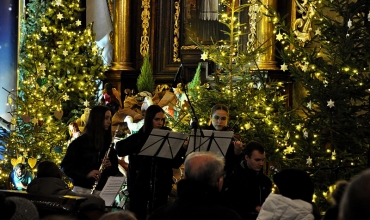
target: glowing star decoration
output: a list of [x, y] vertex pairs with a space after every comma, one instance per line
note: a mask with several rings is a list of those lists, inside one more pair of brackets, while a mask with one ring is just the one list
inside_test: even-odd
[[56, 3], [54, 3], [58, 6], [62, 5], [61, 4], [61, 0], [56, 0]]
[[335, 149], [332, 153], [331, 158], [332, 160], [336, 160], [336, 154]]
[[47, 32], [48, 30], [46, 26], [44, 26], [46, 25], [42, 26], [41, 31], [43, 32]]
[[279, 32], [276, 36], [276, 39], [279, 41], [283, 40], [283, 36], [280, 32], [279, 30]]
[[248, 130], [251, 128], [251, 124], [249, 123], [248, 123], [244, 125], [245, 129]]
[[43, 62], [39, 67], [40, 72], [41, 71], [45, 71], [46, 70], [46, 66]]
[[320, 28], [317, 28], [315, 32], [315, 35], [321, 35], [321, 31]]
[[308, 102], [306, 107], [310, 109], [311, 111], [312, 107], [312, 101], [310, 101]]
[[205, 61], [205, 59], [206, 61], [208, 57], [208, 53], [204, 52], [203, 53], [202, 55], [201, 53], [201, 59]]
[[62, 18], [63, 20], [63, 14], [60, 13], [60, 11], [57, 15], [57, 19], [61, 20]]
[[52, 130], [53, 129], [49, 126], [48, 126], [44, 129], [48, 132], [51, 132]]
[[303, 72], [307, 72], [308, 68], [308, 64], [306, 62], [303, 66], [302, 64], [302, 68], [301, 68]]
[[309, 166], [312, 165], [312, 158], [309, 156], [306, 160], [306, 164]]
[[67, 56], [68, 55], [68, 51], [64, 50], [63, 53], [64, 56]]
[[284, 72], [288, 70], [288, 66], [284, 63], [285, 64], [281, 65], [281, 70]]
[[34, 119], [33, 117], [31, 121], [35, 126], [38, 122], [38, 119], [34, 117]]
[[62, 98], [62, 99], [66, 101], [69, 100], [69, 96], [66, 94], [64, 94]]
[[348, 28], [351, 28], [352, 26], [352, 22], [350, 18], [347, 24]]
[[45, 93], [47, 90], [46, 86], [42, 86], [41, 89], [41, 91]]
[[303, 133], [303, 136], [306, 140], [308, 137], [308, 132], [305, 130]]
[[84, 101], [84, 106], [87, 107], [89, 107], [89, 101], [87, 100]]
[[335, 106], [334, 105], [335, 102], [330, 99], [330, 100], [326, 102], [328, 103], [327, 106], [331, 108]]
[[292, 147], [291, 145], [287, 147], [285, 151], [286, 151], [287, 154], [292, 154], [294, 151], [294, 147]]
[[76, 22], [76, 25], [79, 26], [83, 23], [78, 19]]

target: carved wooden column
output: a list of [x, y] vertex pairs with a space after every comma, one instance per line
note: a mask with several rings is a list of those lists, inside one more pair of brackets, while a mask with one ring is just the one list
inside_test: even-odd
[[130, 61], [130, 4], [130, 0], [116, 0], [115, 6], [114, 21], [114, 28], [113, 39], [114, 49], [113, 60], [111, 70], [115, 71], [120, 70], [134, 70]]

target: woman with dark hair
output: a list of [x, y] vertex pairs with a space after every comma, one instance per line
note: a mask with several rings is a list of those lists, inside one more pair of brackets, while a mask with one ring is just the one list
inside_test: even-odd
[[[112, 141], [111, 126], [111, 113], [108, 107], [104, 106], [95, 106], [90, 112], [88, 120], [81, 135], [70, 144], [68, 148], [65, 156], [61, 164], [61, 167], [64, 172], [71, 180], [74, 186], [73, 191], [79, 193], [90, 194], [96, 180], [99, 181], [95, 189], [94, 194], [99, 194], [106, 182], [109, 176], [115, 176], [118, 172], [118, 160], [117, 155], [114, 149], [111, 149], [108, 157], [104, 159], [104, 157], [110, 146]], [[104, 172], [98, 171], [102, 163], [104, 168]]]
[[[171, 191], [173, 182], [173, 173], [172, 168], [178, 168], [183, 162], [183, 157], [186, 152], [186, 144], [184, 144], [173, 160], [169, 159], [153, 157], [138, 155], [153, 129], [157, 129], [172, 130], [165, 126], [165, 114], [163, 109], [157, 105], [150, 105], [146, 111], [143, 127], [136, 133], [123, 140], [116, 143], [117, 152], [120, 157], [128, 155], [129, 157], [128, 178], [128, 189], [130, 201], [129, 209], [137, 216], [138, 220], [145, 220], [146, 218], [148, 202], [152, 211], [168, 202], [168, 197]], [[151, 182], [155, 187], [153, 191], [151, 187]]]
[[[211, 109], [210, 120], [208, 126], [202, 129], [221, 131], [232, 131], [232, 128], [231, 128], [227, 126], [229, 117], [229, 110], [227, 106], [222, 104], [215, 104]], [[241, 154], [243, 148], [243, 144], [236, 136], [230, 144], [225, 156], [225, 170], [226, 176], [227, 178], [232, 171], [233, 171], [234, 167], [240, 163], [242, 159]]]

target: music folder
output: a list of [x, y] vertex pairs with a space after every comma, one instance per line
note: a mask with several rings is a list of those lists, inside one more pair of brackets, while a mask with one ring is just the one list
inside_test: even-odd
[[187, 138], [187, 135], [183, 133], [170, 131], [171, 130], [153, 129], [151, 133], [146, 142], [140, 151], [139, 155], [159, 157], [164, 158], [173, 159], [176, 155], [182, 146], [184, 142]]
[[233, 136], [233, 131], [224, 131], [206, 130], [202, 130], [202, 131], [204, 135], [202, 138], [200, 131], [198, 129], [197, 134], [194, 134], [194, 130], [192, 130], [190, 135], [189, 144], [187, 149], [186, 156], [192, 152], [197, 151], [210, 151], [220, 156], [225, 156], [230, 143]]

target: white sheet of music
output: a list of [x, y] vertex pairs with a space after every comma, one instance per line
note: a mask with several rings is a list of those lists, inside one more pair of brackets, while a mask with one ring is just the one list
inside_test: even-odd
[[[187, 137], [187, 135], [179, 132], [173, 132], [168, 130], [154, 129], [153, 129], [149, 137], [144, 145], [141, 149], [141, 151], [139, 155], [149, 156], [153, 156], [172, 159], [178, 152], [182, 146]], [[158, 149], [162, 146], [161, 150], [158, 153]]]
[[119, 192], [120, 191], [125, 179], [125, 177], [117, 176], [119, 177], [114, 176], [110, 176], [107, 181], [104, 187], [99, 195], [105, 202], [105, 206], [112, 206], [114, 201], [116, 197]]

